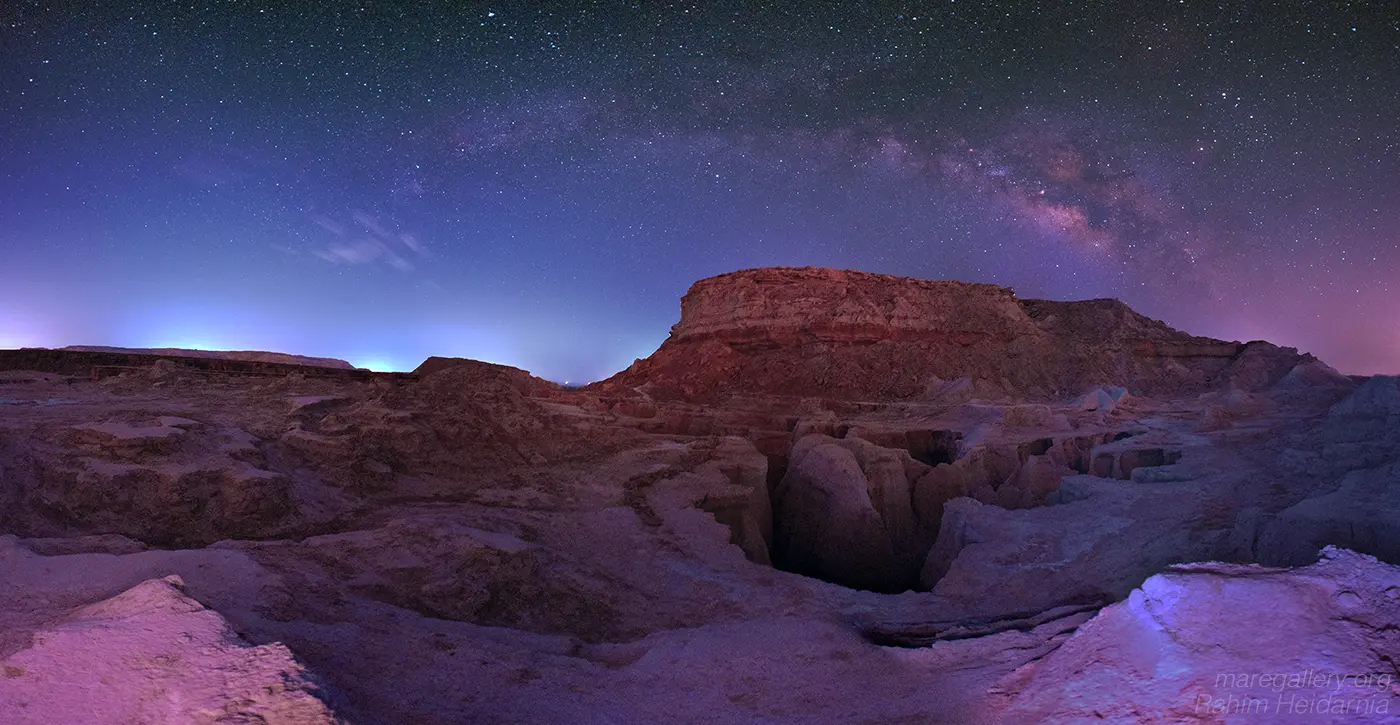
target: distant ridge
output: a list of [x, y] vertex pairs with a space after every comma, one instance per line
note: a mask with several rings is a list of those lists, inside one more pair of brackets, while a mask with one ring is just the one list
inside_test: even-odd
[[270, 363], [341, 369], [357, 369], [347, 361], [333, 358], [313, 357], [276, 352], [258, 351], [217, 351], [174, 348], [128, 348], [108, 346], [87, 346], [77, 345], [60, 348], [65, 351], [86, 352], [96, 352], [204, 358]]

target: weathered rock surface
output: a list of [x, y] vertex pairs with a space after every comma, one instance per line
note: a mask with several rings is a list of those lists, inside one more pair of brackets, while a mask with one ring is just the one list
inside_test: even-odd
[[1400, 714], [1400, 677], [1393, 658], [1400, 649], [1400, 569], [1348, 551], [1328, 549], [1317, 564], [1294, 571], [1224, 564], [1184, 564], [1152, 577], [1121, 602], [1110, 606], [1075, 632], [1058, 650], [1003, 681], [999, 689], [1012, 694], [1012, 703], [999, 722], [1007, 725], [1097, 722], [1108, 723], [1257, 722], [1390, 723]]
[[1336, 404], [1331, 410], [1332, 415], [1359, 416], [1391, 419], [1400, 417], [1400, 377], [1376, 375], [1370, 378], [1358, 387], [1347, 397]]
[[259, 723], [267, 725], [331, 725], [342, 722], [325, 702], [319, 687], [285, 647], [278, 644], [252, 646], [238, 637], [223, 618], [181, 592], [182, 581], [175, 576], [145, 582], [113, 598], [78, 609], [60, 623], [35, 635], [32, 645], [0, 660], [0, 720], [9, 725], [52, 725], [56, 723], [92, 725], [185, 725], [227, 723]]
[[607, 382], [639, 389], [654, 397], [712, 401], [738, 392], [883, 400], [945, 396], [947, 380], [970, 379], [972, 387], [1024, 398], [1066, 395], [1093, 385], [1120, 385], [1135, 393], [1188, 393], [1228, 384], [1245, 389], [1268, 387], [1309, 357], [1259, 342], [1244, 345], [1188, 335], [1138, 314], [1116, 300], [1061, 302], [1017, 299], [1011, 290], [991, 285], [925, 280], [820, 268], [762, 268], [724, 274], [696, 282], [682, 300], [680, 321], [658, 351]]
[[1342, 546], [1392, 562], [1400, 562], [1400, 463], [1385, 467], [1347, 473], [1337, 490], [1304, 500], [1280, 512], [1259, 534], [1256, 548], [1260, 560], [1268, 564], [1298, 566], [1312, 560], [1323, 547], [1330, 545]]
[[152, 543], [208, 544], [221, 538], [265, 536], [285, 529], [296, 522], [293, 483], [286, 475], [266, 468], [267, 460], [241, 430], [210, 427], [177, 415], [74, 425], [31, 439], [27, 446], [8, 445], [0, 437], [0, 454], [6, 489], [0, 497], [9, 501], [0, 518], [8, 530], [31, 536], [70, 536], [74, 534], [117, 534]]
[[[889, 590], [897, 587], [901, 577], [896, 565], [895, 549], [877, 504], [896, 503], [885, 499], [884, 494], [862, 469], [856, 454], [833, 439], [818, 434], [806, 437], [797, 443], [786, 473], [775, 492], [775, 556], [783, 568], [864, 589]], [[880, 483], [888, 483], [888, 478], [880, 477]]]
[[960, 610], [982, 613], [1041, 611], [1062, 604], [1113, 600], [1123, 597], [1152, 573], [1177, 562], [1224, 558], [1230, 554], [1235, 520], [1227, 511], [1225, 495], [1198, 481], [1151, 485], [1105, 480], [1087, 476], [1070, 476], [1061, 481], [1056, 505], [1012, 511], [964, 497], [947, 503], [938, 536], [921, 573], [921, 586], [958, 603]]
[[1044, 504], [1048, 496], [1057, 491], [1063, 478], [1075, 474], [1074, 470], [1056, 461], [1051, 455], [1029, 455], [998, 491], [997, 503], [1005, 509], [1021, 509], [1037, 507]]
[[1095, 387], [1081, 398], [1081, 409], [1088, 411], [1101, 411], [1109, 412], [1113, 410], [1119, 402], [1128, 397], [1127, 389], [1120, 387]]
[[738, 437], [721, 438], [712, 445], [701, 444], [682, 454], [682, 461], [687, 455], [700, 457], [703, 461], [688, 470], [661, 469], [670, 475], [658, 476], [645, 495], [648, 509], [662, 514], [678, 512], [688, 508], [699, 509], [712, 515], [715, 521], [729, 528], [729, 542], [739, 547], [750, 561], [765, 565], [771, 564], [774, 518], [772, 499], [768, 484], [768, 461], [750, 442]]

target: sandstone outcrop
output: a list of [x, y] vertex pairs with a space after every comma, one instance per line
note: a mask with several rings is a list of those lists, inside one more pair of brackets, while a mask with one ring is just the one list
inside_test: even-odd
[[703, 444], [694, 447], [693, 454], [701, 461], [688, 470], [669, 471], [670, 475], [658, 477], [645, 494], [647, 506], [654, 512], [673, 512], [689, 508], [705, 511], [729, 530], [729, 542], [739, 547], [750, 561], [765, 565], [771, 564], [774, 518], [771, 494], [768, 483], [768, 461], [751, 443], [737, 436], [718, 439], [713, 445]]
[[[863, 589], [898, 590], [901, 579], [889, 531], [904, 524], [903, 510], [895, 514], [895, 521], [885, 522], [880, 509], [898, 509], [897, 492], [880, 487], [894, 482], [885, 471], [873, 470], [875, 480], [864, 471], [856, 454], [836, 440], [818, 434], [805, 437], [795, 446], [788, 469], [775, 492], [775, 558], [784, 568]], [[907, 493], [902, 501], [907, 508], [909, 500]]]
[[1256, 549], [1260, 561], [1268, 564], [1298, 566], [1311, 561], [1324, 546], [1336, 545], [1379, 557], [1386, 562], [1400, 562], [1400, 463], [1384, 467], [1347, 473], [1336, 490], [1304, 500], [1282, 511], [1259, 532]]
[[921, 586], [958, 603], [961, 610], [988, 613], [1041, 611], [1058, 605], [1117, 600], [1153, 573], [1178, 562], [1227, 558], [1233, 555], [1234, 514], [1227, 509], [1226, 493], [1212, 490], [1210, 482], [1197, 480], [1150, 485], [1082, 476], [1065, 477], [1055, 493], [1055, 505], [1013, 511], [966, 497], [947, 501], [936, 541], [929, 552], [920, 579]]
[[181, 592], [182, 581], [175, 576], [144, 582], [113, 598], [78, 609], [59, 624], [36, 635], [33, 645], [0, 660], [0, 720], [9, 725], [52, 725], [62, 723], [93, 725], [184, 725], [190, 723], [260, 723], [266, 725], [338, 725], [343, 722], [324, 701], [320, 687], [282, 644], [252, 646], [238, 637], [224, 619]]
[[1214, 563], [1182, 565], [1150, 578], [1124, 601], [1108, 607], [1087, 623], [1046, 659], [1028, 666], [999, 684], [1000, 691], [1014, 693], [1011, 705], [999, 721], [1005, 725], [1031, 725], [1092, 722], [1126, 723], [1240, 722], [1388, 723], [1400, 712], [1400, 678], [1393, 659], [1400, 646], [1400, 569], [1345, 550], [1328, 549], [1315, 565], [1293, 571]]
[[[0, 456], [9, 460], [0, 466], [9, 500], [0, 520], [9, 530], [32, 536], [115, 534], [162, 545], [204, 545], [223, 538], [258, 537], [284, 532], [297, 522], [292, 481], [287, 475], [267, 468], [267, 459], [244, 430], [210, 426], [176, 415], [77, 424], [54, 432], [49, 440], [33, 440], [27, 450], [12, 450], [6, 457], [4, 440], [0, 440]], [[50, 455], [56, 449], [68, 455]]]
[[991, 285], [917, 279], [821, 268], [762, 268], [729, 273], [696, 282], [681, 301], [681, 319], [658, 351], [606, 382], [636, 389], [656, 398], [717, 401], [735, 392], [880, 400], [942, 397], [949, 380], [969, 379], [973, 388], [1018, 397], [1053, 397], [1073, 394], [1095, 385], [1118, 385], [1133, 393], [1189, 393], [1227, 385], [1253, 390], [1269, 386], [1309, 357], [1264, 343], [1242, 344], [1192, 336], [1137, 314], [1116, 299], [1067, 302], [1017, 299], [1011, 290]]

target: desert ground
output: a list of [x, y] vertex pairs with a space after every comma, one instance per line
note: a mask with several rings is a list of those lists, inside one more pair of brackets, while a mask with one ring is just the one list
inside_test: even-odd
[[1400, 713], [1400, 394], [1395, 376], [1350, 377], [1290, 348], [1196, 338], [1108, 300], [1069, 303], [1019, 299], [1006, 288], [810, 268], [763, 268], [698, 281], [682, 301], [680, 320], [660, 350], [606, 381], [569, 389], [517, 369], [464, 359], [431, 358], [411, 374], [375, 374], [292, 357], [189, 358], [176, 351], [0, 351], [0, 724], [9, 725], [176, 723], [424, 723], [1391, 723]]

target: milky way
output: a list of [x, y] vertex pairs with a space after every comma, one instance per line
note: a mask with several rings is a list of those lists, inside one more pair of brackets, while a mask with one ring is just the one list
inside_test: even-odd
[[815, 265], [999, 283], [1029, 298], [1119, 297], [1146, 314], [1199, 334], [1300, 346], [1350, 374], [1400, 371], [1400, 48], [1400, 11], [1394, 3], [1015, 3], [795, 3], [783, 10], [736, 3], [416, 4], [131, 3], [122, 8], [18, 2], [0, 11], [0, 346], [87, 344], [271, 349], [345, 358], [360, 365], [407, 370], [428, 354], [459, 355], [517, 365], [556, 380], [600, 379], [652, 351], [678, 316], [677, 299], [696, 278], [755, 265]]

